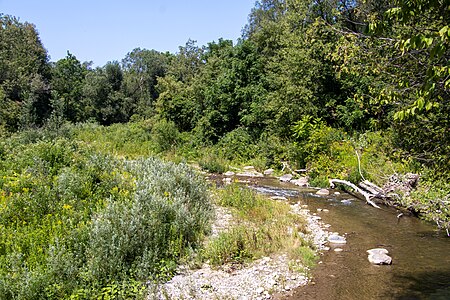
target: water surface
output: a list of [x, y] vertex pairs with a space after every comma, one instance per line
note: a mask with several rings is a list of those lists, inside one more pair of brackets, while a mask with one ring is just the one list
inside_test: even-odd
[[[316, 196], [313, 189], [298, 189], [289, 184], [280, 183], [275, 180], [261, 179], [253, 187], [258, 191], [272, 195], [285, 196], [291, 201], [306, 204], [313, 214], [318, 208], [330, 210], [327, 212], [317, 212], [324, 222], [331, 225], [328, 231], [336, 231], [342, 234], [346, 234], [347, 244], [333, 247], [321, 255], [320, 262], [313, 272], [313, 284], [297, 289], [289, 299], [450, 299], [450, 239], [442, 232], [437, 231], [435, 226], [413, 217], [404, 216], [397, 219], [399, 212], [392, 208], [377, 209], [354, 197], [345, 193], [323, 197]], [[380, 266], [372, 265], [368, 262], [366, 250], [378, 247], [382, 247], [388, 250], [394, 262], [389, 266]], [[343, 252], [334, 252], [335, 247], [343, 248]]]

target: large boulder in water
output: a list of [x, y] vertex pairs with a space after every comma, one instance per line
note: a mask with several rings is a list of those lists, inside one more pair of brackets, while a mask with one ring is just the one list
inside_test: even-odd
[[375, 248], [373, 249], [367, 250], [368, 255], [368, 259], [370, 263], [380, 265], [390, 265], [392, 262], [392, 258], [386, 254], [390, 253], [386, 249], [382, 248]]

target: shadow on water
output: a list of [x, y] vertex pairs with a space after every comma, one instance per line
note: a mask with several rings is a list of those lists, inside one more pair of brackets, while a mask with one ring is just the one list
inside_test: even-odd
[[449, 283], [450, 277], [450, 265], [446, 271], [432, 271], [408, 274], [403, 275], [399, 275], [399, 282], [408, 282], [407, 286], [393, 289], [399, 292], [395, 295], [391, 295], [389, 292], [384, 294], [385, 298], [391, 297], [398, 300], [421, 299], [427, 299], [446, 300], [450, 299], [450, 287]]
[[[444, 233], [436, 231], [433, 225], [411, 217], [397, 218], [398, 211], [390, 208], [375, 209], [350, 195], [343, 193], [336, 195], [332, 193], [327, 197], [318, 197], [313, 189], [299, 189], [287, 184], [265, 179], [251, 184], [252, 188], [264, 194], [287, 197], [291, 201], [307, 205], [311, 212], [319, 215], [323, 222], [332, 225], [328, 230], [346, 235], [347, 244], [339, 246], [341, 252], [332, 251], [338, 246], [330, 245], [330, 250], [321, 254], [320, 262], [313, 272], [312, 284], [298, 289], [286, 299], [439, 299], [450, 299], [450, 240]], [[386, 248], [393, 259], [393, 264], [389, 266], [380, 266], [372, 265], [368, 262], [366, 250], [378, 247]], [[324, 211], [317, 208], [328, 209]]]

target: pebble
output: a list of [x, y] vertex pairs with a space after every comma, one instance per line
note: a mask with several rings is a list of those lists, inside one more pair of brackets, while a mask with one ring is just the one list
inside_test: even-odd
[[[290, 268], [292, 262], [285, 253], [269, 257], [264, 257], [249, 264], [236, 269], [234, 265], [225, 265], [218, 269], [212, 269], [208, 264], [204, 264], [201, 269], [192, 269], [185, 267], [178, 268], [178, 274], [169, 281], [158, 286], [150, 286], [151, 293], [147, 299], [240, 299], [244, 300], [257, 299], [271, 299], [271, 293], [282, 295], [309, 282], [306, 275]], [[329, 234], [325, 231], [319, 217], [312, 217], [302, 205], [291, 205], [292, 212], [306, 217], [308, 230], [311, 234], [305, 235], [305, 238], [312, 242], [319, 250], [330, 249], [324, 245]], [[230, 227], [233, 221], [230, 211], [224, 207], [215, 206], [217, 218], [212, 227], [212, 237], [216, 235]]]

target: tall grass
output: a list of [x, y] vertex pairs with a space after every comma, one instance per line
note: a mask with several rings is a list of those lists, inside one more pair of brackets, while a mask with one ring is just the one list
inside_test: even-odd
[[219, 205], [227, 207], [231, 209], [235, 217], [235, 226], [229, 230], [220, 233], [218, 237], [210, 241], [203, 252], [203, 258], [216, 266], [228, 263], [241, 263], [253, 259], [279, 252], [295, 253], [295, 249], [304, 246], [309, 246], [308, 242], [302, 239], [301, 234], [306, 231], [306, 222], [301, 216], [291, 213], [290, 205], [284, 202], [277, 202], [266, 198], [247, 188], [242, 187], [236, 184], [232, 184], [219, 191], [216, 200]]

